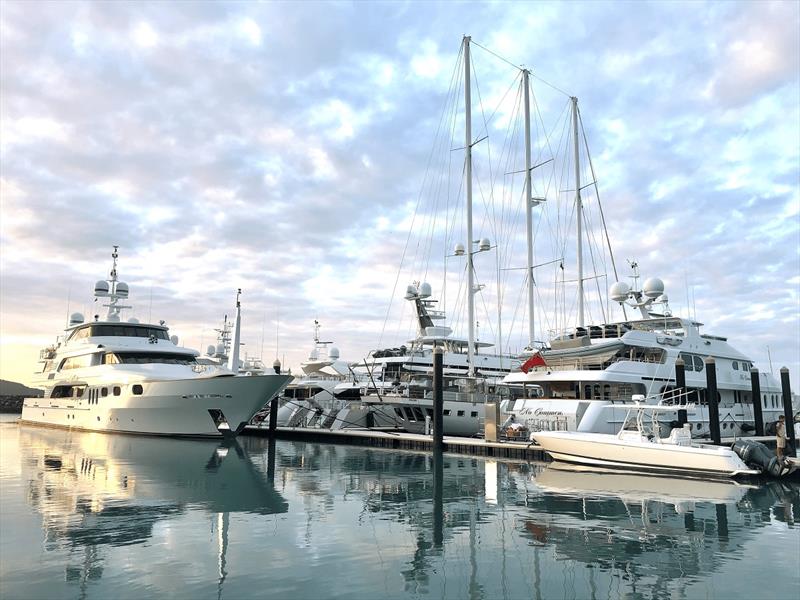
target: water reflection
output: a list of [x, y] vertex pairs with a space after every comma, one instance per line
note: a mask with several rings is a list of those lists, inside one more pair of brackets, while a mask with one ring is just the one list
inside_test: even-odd
[[145, 543], [151, 537], [156, 523], [182, 515], [190, 508], [200, 507], [213, 515], [212, 527], [217, 533], [220, 587], [226, 577], [229, 513], [244, 512], [265, 515], [286, 512], [288, 505], [269, 481], [267, 474], [257, 468], [247, 452], [235, 441], [178, 440], [76, 432], [27, 427], [20, 429], [20, 456], [28, 503], [41, 515], [46, 550], [55, 550], [66, 543], [71, 561], [65, 568], [65, 580], [83, 582], [100, 579], [103, 572], [101, 548]]
[[[382, 597], [490, 598], [723, 596], [724, 588], [691, 588], [716, 584], [727, 563], [748, 566], [748, 555], [772, 548], [770, 535], [782, 535], [780, 544], [797, 544], [800, 497], [797, 484], [773, 483], [755, 486], [560, 469], [536, 463], [506, 462], [467, 457], [244, 438], [230, 444], [18, 428], [18, 476], [25, 503], [40, 519], [45, 555], [57, 562], [63, 588], [54, 597], [122, 596], [250, 597], [266, 590], [275, 597], [331, 597], [352, 599]], [[9, 596], [47, 596], [13, 571], [20, 563], [35, 572], [36, 550], [28, 557], [2, 569], [0, 579], [15, 577]], [[753, 565], [763, 578], [784, 572], [793, 559], [776, 553]], [[794, 596], [793, 579], [776, 576], [776, 596]], [[163, 581], [150, 573], [160, 560], [167, 563]], [[130, 563], [143, 562], [132, 577]], [[151, 543], [160, 553], [148, 553]]]

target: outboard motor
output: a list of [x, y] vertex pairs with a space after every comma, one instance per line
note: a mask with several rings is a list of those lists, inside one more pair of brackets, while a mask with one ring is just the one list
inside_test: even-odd
[[749, 467], [760, 469], [762, 473], [777, 477], [782, 476], [783, 468], [779, 459], [771, 450], [761, 443], [753, 440], [743, 439], [739, 439], [733, 444], [732, 449]]

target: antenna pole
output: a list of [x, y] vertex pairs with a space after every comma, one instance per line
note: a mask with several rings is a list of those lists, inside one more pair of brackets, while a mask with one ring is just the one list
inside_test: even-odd
[[465, 122], [465, 143], [466, 155], [465, 159], [466, 177], [467, 264], [468, 280], [468, 288], [467, 292], [468, 306], [468, 377], [474, 376], [475, 331], [474, 326], [474, 289], [473, 244], [472, 203], [472, 149], [471, 116], [470, 45], [471, 38], [464, 35], [464, 50]]
[[533, 266], [533, 237], [532, 214], [531, 159], [530, 105], [529, 94], [529, 70], [525, 69], [521, 72], [523, 76], [524, 96], [525, 140], [525, 161], [526, 165], [525, 176], [525, 200], [527, 235], [527, 258], [528, 292], [529, 339], [530, 346], [532, 350], [535, 337], [534, 289]]
[[578, 280], [578, 298], [579, 326], [584, 328], [585, 322], [584, 295], [583, 259], [582, 238], [583, 212], [580, 188], [579, 140], [578, 135], [578, 114], [577, 97], [572, 97], [572, 110], [574, 141], [574, 154], [575, 172], [576, 202], [577, 236], [577, 258]]

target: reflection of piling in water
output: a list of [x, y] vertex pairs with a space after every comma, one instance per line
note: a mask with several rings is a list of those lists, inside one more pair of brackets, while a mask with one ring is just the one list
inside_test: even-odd
[[755, 426], [755, 436], [764, 436], [764, 426], [761, 399], [759, 372], [755, 367], [750, 370], [751, 380], [751, 395], [754, 414]]
[[267, 476], [268, 482], [272, 485], [274, 485], [275, 468], [276, 456], [276, 440], [274, 436], [271, 436], [268, 441], [267, 471]]
[[440, 548], [443, 543], [443, 456], [441, 451], [435, 451], [433, 454], [433, 538], [434, 547]]
[[786, 456], [797, 456], [795, 445], [796, 444], [794, 424], [794, 416], [792, 410], [791, 393], [789, 375], [789, 371], [787, 367], [782, 367], [780, 371], [781, 377], [782, 393], [785, 423], [785, 435], [788, 442], [784, 452]]
[[718, 538], [721, 540], [728, 540], [728, 529], [727, 506], [726, 504], [715, 504], [716, 513]]

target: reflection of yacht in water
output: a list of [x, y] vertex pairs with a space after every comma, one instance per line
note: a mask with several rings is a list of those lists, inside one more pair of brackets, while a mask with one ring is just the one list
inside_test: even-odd
[[243, 512], [265, 515], [286, 512], [289, 506], [275, 490], [266, 473], [254, 464], [248, 454], [236, 441], [186, 440], [103, 435], [38, 428], [19, 428], [22, 481], [27, 480], [27, 499], [32, 509], [41, 514], [46, 548], [56, 550], [65, 544], [84, 551], [84, 565], [67, 565], [67, 580], [96, 579], [103, 575], [104, 547], [143, 543], [153, 536], [153, 528], [159, 522], [176, 518], [199, 507], [212, 515], [212, 524], [218, 535], [217, 559], [223, 580], [229, 514]]
[[[96, 315], [94, 321], [84, 322], [83, 314], [75, 313], [58, 344], [41, 351], [42, 370], [34, 377], [34, 385], [45, 390], [45, 398], [29, 398], [24, 401], [22, 422], [85, 430], [182, 436], [219, 437], [238, 433], [258, 409], [291, 380], [289, 375], [270, 374], [248, 377], [235, 377], [232, 371], [220, 365], [201, 365], [196, 362], [197, 351], [177, 346], [177, 337], [170, 338], [163, 320], [157, 325], [141, 324], [134, 317], [123, 323], [120, 312], [130, 307], [119, 303], [129, 297], [128, 285], [117, 278], [117, 249], [115, 245], [110, 279], [95, 283], [96, 300], [108, 300], [108, 313], [103, 321]], [[237, 333], [240, 318], [237, 300]]]

